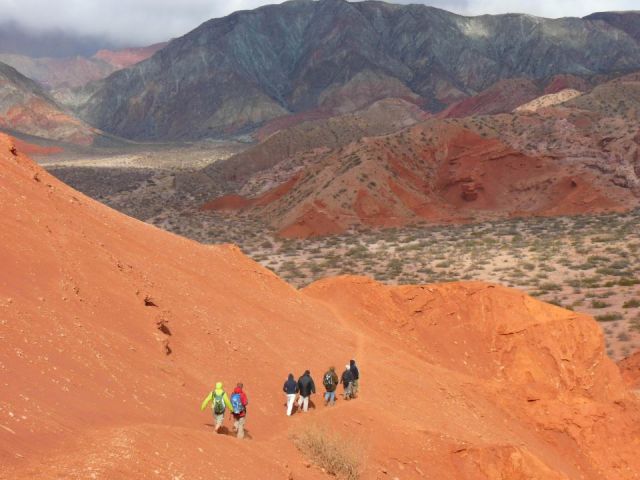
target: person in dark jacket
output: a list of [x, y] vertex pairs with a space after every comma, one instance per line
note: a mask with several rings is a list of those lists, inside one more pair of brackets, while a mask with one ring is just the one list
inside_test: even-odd
[[348, 363], [345, 367], [345, 371], [342, 374], [341, 378], [341, 382], [344, 388], [344, 393], [343, 395], [345, 400], [349, 400], [352, 395], [353, 375], [350, 369], [350, 365]]
[[359, 387], [359, 371], [355, 361], [354, 359], [350, 360], [350, 370], [352, 374], [353, 378], [352, 387], [352, 392], [351, 396], [352, 398], [356, 398], [358, 393]]
[[324, 374], [323, 379], [323, 384], [325, 388], [325, 393], [324, 397], [325, 401], [325, 406], [329, 404], [334, 406], [335, 402], [335, 391], [339, 383], [339, 379], [335, 371], [335, 367], [331, 366], [328, 371]]
[[246, 394], [243, 390], [243, 383], [238, 383], [231, 396], [232, 412], [234, 420], [234, 425], [233, 429], [237, 432], [237, 438], [240, 439], [244, 438], [244, 431], [246, 419], [246, 408], [248, 404], [248, 399]]
[[293, 407], [295, 400], [296, 395], [299, 391], [298, 383], [296, 382], [292, 373], [290, 373], [287, 380], [283, 386], [283, 391], [286, 395], [287, 399], [287, 416], [291, 416]]
[[302, 407], [302, 410], [306, 412], [308, 411], [309, 398], [311, 394], [315, 394], [316, 393], [314, 381], [310, 375], [310, 371], [306, 370], [303, 375], [299, 378], [298, 383], [299, 392], [298, 405], [299, 408]]

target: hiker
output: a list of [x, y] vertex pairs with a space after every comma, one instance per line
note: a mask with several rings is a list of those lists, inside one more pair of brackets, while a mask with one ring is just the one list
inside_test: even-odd
[[354, 359], [350, 360], [350, 370], [353, 376], [352, 389], [351, 397], [353, 398], [357, 398], [358, 391], [359, 389], [359, 370]]
[[233, 430], [237, 432], [237, 438], [240, 439], [244, 438], [244, 430], [246, 419], [246, 408], [248, 404], [248, 400], [247, 396], [243, 390], [243, 383], [238, 383], [232, 394], [230, 399], [232, 407], [231, 409], [234, 420], [234, 425]]
[[222, 382], [217, 382], [214, 390], [210, 392], [201, 404], [201, 412], [208, 406], [209, 402], [212, 402], [212, 409], [215, 421], [215, 432], [218, 433], [223, 424], [224, 414], [228, 407], [231, 412], [232, 408], [232, 405], [226, 392], [224, 391]]
[[309, 396], [316, 393], [315, 386], [314, 382], [310, 375], [310, 371], [306, 370], [303, 375], [299, 378], [298, 383], [299, 394], [298, 403], [298, 408], [302, 407], [303, 412], [308, 412]]
[[299, 391], [298, 383], [296, 382], [292, 373], [290, 373], [287, 380], [283, 386], [283, 390], [286, 395], [287, 399], [287, 416], [291, 416], [293, 407], [295, 400], [296, 395]]
[[341, 382], [344, 388], [344, 393], [343, 395], [345, 400], [349, 400], [352, 396], [353, 374], [350, 369], [350, 364], [345, 365], [345, 370], [342, 374], [341, 378]]
[[328, 371], [324, 374], [323, 379], [323, 384], [325, 388], [325, 393], [324, 398], [325, 402], [325, 406], [335, 404], [335, 391], [339, 382], [339, 379], [335, 371], [335, 367], [331, 366]]

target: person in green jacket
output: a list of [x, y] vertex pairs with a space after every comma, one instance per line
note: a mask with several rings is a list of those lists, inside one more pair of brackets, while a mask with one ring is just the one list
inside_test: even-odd
[[224, 414], [227, 408], [231, 411], [232, 407], [231, 403], [227, 394], [224, 390], [222, 382], [217, 382], [214, 390], [207, 395], [201, 405], [201, 411], [204, 411], [210, 402], [212, 403], [212, 408], [215, 421], [215, 432], [217, 433], [222, 426], [224, 418]]

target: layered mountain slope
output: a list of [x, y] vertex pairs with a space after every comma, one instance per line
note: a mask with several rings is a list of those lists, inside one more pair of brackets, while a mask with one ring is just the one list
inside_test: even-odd
[[391, 133], [429, 118], [428, 114], [412, 103], [399, 99], [386, 99], [374, 103], [365, 109], [350, 114], [303, 122], [287, 128], [282, 128], [269, 136], [255, 146], [224, 161], [214, 163], [204, 169], [203, 173], [212, 179], [216, 185], [224, 185], [225, 192], [237, 191], [243, 194], [255, 196], [289, 179], [294, 172], [304, 167], [306, 161], [344, 146], [363, 137]]
[[[71, 477], [108, 478], [210, 478], [213, 471], [218, 478], [327, 478], [308, 463], [295, 448], [291, 439], [314, 424], [344, 436], [350, 444], [359, 444], [364, 458], [362, 478], [497, 478], [632, 480], [640, 467], [637, 446], [640, 424], [640, 402], [625, 387], [617, 367], [605, 357], [602, 333], [591, 318], [536, 301], [516, 291], [480, 283], [389, 288], [362, 278], [329, 279], [298, 292], [230, 246], [203, 246], [120, 215], [61, 184], [13, 149], [8, 138], [0, 135], [0, 259], [4, 267], [0, 282], [1, 339], [0, 371], [3, 393], [0, 403], [0, 478], [28, 479]], [[317, 377], [329, 364], [355, 356], [362, 371], [360, 398], [325, 409], [319, 399], [311, 413], [286, 418], [280, 386], [288, 372], [310, 368]], [[210, 412], [199, 414], [197, 406], [216, 380], [243, 381], [250, 398], [248, 424], [250, 439], [243, 441], [211, 433]], [[410, 406], [406, 409], [389, 407], [390, 397]]]
[[0, 129], [15, 131], [49, 139], [86, 145], [92, 143], [97, 131], [61, 108], [45, 94], [41, 87], [12, 68], [0, 62]]
[[46, 88], [68, 88], [81, 87], [90, 82], [100, 80], [118, 70], [129, 67], [148, 58], [165, 45], [161, 43], [147, 47], [112, 50], [101, 50], [91, 57], [80, 56], [68, 57], [44, 57], [36, 58], [23, 55], [11, 54], [0, 54], [0, 61], [14, 68], [26, 77], [36, 81]]
[[[609, 178], [596, 175], [585, 165], [563, 163], [547, 157], [530, 156], [513, 149], [496, 138], [488, 138], [450, 121], [432, 120], [391, 135], [363, 139], [308, 164], [306, 168], [274, 190], [236, 205], [243, 208], [245, 213], [267, 219], [285, 236], [304, 237], [342, 232], [352, 226], [384, 227], [397, 226], [424, 220], [432, 222], [462, 222], [514, 216], [570, 214], [626, 209], [638, 202], [630, 190], [612, 185]], [[222, 197], [204, 206], [213, 209], [228, 208], [228, 198]]]
[[640, 74], [636, 73], [621, 77], [597, 86], [591, 91], [560, 104], [539, 109], [535, 112], [488, 116], [480, 119], [463, 119], [460, 123], [485, 135], [495, 136], [515, 149], [529, 155], [553, 158], [566, 164], [579, 165], [592, 170], [615, 184], [626, 188], [640, 197], [640, 113]]
[[588, 20], [606, 22], [615, 28], [623, 31], [631, 37], [640, 42], [640, 11], [628, 11], [626, 12], [599, 12], [590, 15], [584, 18]]
[[442, 112], [438, 115], [445, 118], [450, 117], [462, 117], [476, 115], [486, 115], [509, 112], [515, 108], [540, 96], [541, 91], [539, 86], [529, 79], [518, 78], [514, 79], [509, 79], [500, 81], [478, 94], [455, 103]]
[[343, 0], [295, 0], [209, 21], [181, 38], [174, 40], [157, 55], [127, 71], [111, 75], [83, 108], [84, 118], [102, 129], [125, 137], [141, 139], [177, 139], [213, 136], [250, 129], [283, 114], [321, 110], [336, 113], [359, 109], [376, 100], [388, 97], [408, 98], [434, 111], [488, 88], [501, 79], [521, 77], [543, 79], [558, 74], [593, 75], [640, 68], [640, 45], [636, 38], [604, 21], [572, 18], [552, 20], [520, 15], [464, 17], [421, 5], [399, 5], [368, 1], [350, 3]]

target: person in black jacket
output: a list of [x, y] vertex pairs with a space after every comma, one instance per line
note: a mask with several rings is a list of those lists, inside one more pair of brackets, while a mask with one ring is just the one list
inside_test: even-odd
[[283, 386], [283, 391], [286, 395], [287, 399], [287, 416], [291, 416], [293, 407], [295, 400], [296, 395], [299, 390], [298, 383], [296, 382], [292, 373], [290, 373], [287, 380]]
[[299, 409], [301, 406], [304, 412], [308, 411], [309, 398], [311, 394], [315, 394], [316, 393], [314, 381], [310, 375], [310, 371], [306, 370], [303, 375], [299, 378], [298, 383], [299, 392], [298, 405]]
[[358, 393], [359, 387], [359, 371], [355, 361], [354, 359], [350, 360], [350, 370], [353, 376], [352, 389], [351, 397], [356, 398]]
[[343, 395], [345, 400], [349, 400], [352, 396], [353, 374], [350, 369], [350, 365], [348, 363], [345, 367], [345, 371], [342, 374], [341, 378], [341, 382], [344, 388], [344, 393]]

